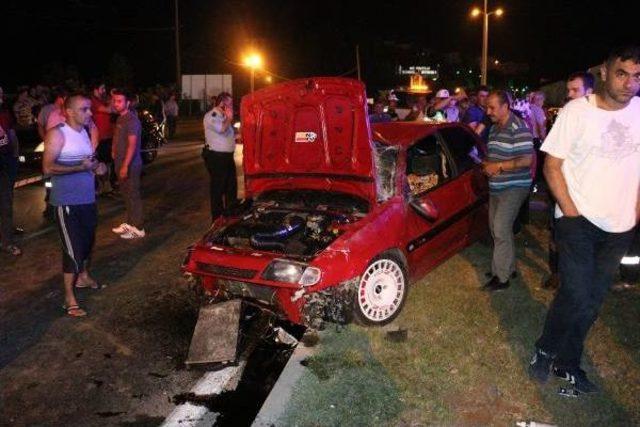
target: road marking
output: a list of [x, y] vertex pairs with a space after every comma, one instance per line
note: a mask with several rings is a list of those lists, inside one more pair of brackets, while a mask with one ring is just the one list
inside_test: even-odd
[[[212, 426], [219, 414], [212, 412], [204, 405], [195, 405], [189, 402], [177, 406], [165, 420], [161, 426], [164, 427], [189, 427]], [[231, 366], [218, 371], [210, 372], [205, 373], [201, 379], [194, 386], [190, 392], [197, 396], [208, 396], [217, 395], [226, 389], [228, 384], [238, 380], [244, 369], [246, 362], [242, 362], [237, 366]]]

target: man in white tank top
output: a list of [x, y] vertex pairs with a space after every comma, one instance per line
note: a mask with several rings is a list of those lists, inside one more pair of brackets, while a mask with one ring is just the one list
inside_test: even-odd
[[78, 306], [73, 287], [89, 287], [95, 289], [100, 287], [90, 276], [87, 269], [94, 241], [97, 222], [93, 171], [99, 163], [93, 158], [93, 146], [84, 126], [88, 124], [91, 118], [90, 101], [83, 96], [75, 95], [67, 98], [64, 105], [67, 121], [48, 131], [45, 138], [45, 150], [43, 156], [43, 172], [52, 176], [52, 186], [50, 202], [55, 208], [56, 220], [60, 235], [63, 249], [63, 270], [65, 297], [64, 309], [69, 316], [76, 317], [86, 316], [86, 312]]

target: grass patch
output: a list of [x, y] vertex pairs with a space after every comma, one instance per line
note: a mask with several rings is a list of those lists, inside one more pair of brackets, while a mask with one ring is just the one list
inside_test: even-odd
[[298, 426], [368, 426], [383, 425], [389, 423], [400, 414], [402, 407], [398, 389], [383, 366], [373, 357], [368, 338], [362, 329], [355, 327], [348, 327], [339, 331], [331, 328], [321, 334], [322, 345], [317, 354], [306, 360], [307, 370], [295, 388], [292, 398], [284, 415], [277, 425]]
[[284, 424], [302, 426], [371, 425], [412, 426], [417, 425], [515, 425], [515, 421], [532, 420], [563, 426], [617, 426], [640, 425], [640, 405], [636, 402], [640, 391], [640, 330], [636, 327], [640, 313], [640, 292], [633, 290], [609, 296], [599, 318], [589, 336], [582, 366], [602, 390], [599, 394], [577, 398], [561, 397], [556, 391], [567, 384], [553, 378], [545, 387], [529, 381], [526, 371], [533, 346], [541, 331], [547, 307], [554, 294], [539, 287], [548, 273], [546, 266], [547, 230], [538, 217], [517, 240], [519, 276], [506, 291], [490, 295], [479, 290], [490, 267], [490, 248], [477, 244], [465, 250], [429, 274], [412, 288], [403, 312], [390, 328], [408, 328], [408, 339], [403, 342], [391, 342], [386, 337], [387, 330], [350, 327], [341, 334], [332, 333], [322, 339], [323, 350], [309, 364], [309, 371], [297, 387]]

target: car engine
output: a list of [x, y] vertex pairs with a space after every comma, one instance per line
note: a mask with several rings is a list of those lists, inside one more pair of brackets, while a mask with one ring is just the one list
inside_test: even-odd
[[268, 251], [297, 256], [306, 257], [313, 256], [325, 248], [343, 232], [346, 225], [358, 220], [357, 216], [328, 212], [316, 212], [293, 211], [259, 207], [254, 209], [236, 222], [212, 232], [206, 239], [208, 243], [222, 245], [234, 248]]

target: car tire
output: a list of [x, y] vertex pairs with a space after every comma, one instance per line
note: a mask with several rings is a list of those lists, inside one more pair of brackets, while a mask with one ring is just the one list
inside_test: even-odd
[[367, 326], [383, 326], [391, 322], [398, 316], [404, 305], [408, 292], [408, 276], [405, 267], [402, 262], [393, 255], [384, 254], [375, 258], [367, 265], [359, 281], [354, 298], [353, 310], [356, 323]]

